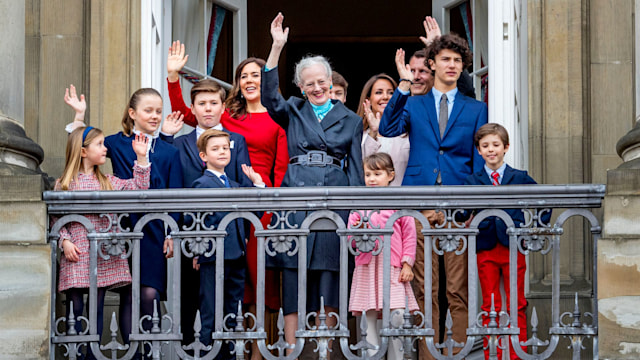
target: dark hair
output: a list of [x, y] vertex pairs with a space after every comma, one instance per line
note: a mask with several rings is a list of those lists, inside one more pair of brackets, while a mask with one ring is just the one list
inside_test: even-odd
[[427, 58], [427, 49], [421, 49], [416, 51], [415, 51], [412, 56], [412, 57], [419, 58]]
[[370, 155], [366, 157], [363, 161], [363, 168], [365, 167], [371, 170], [382, 170], [386, 171], [390, 174], [394, 171], [394, 167], [392, 159], [390, 155], [386, 153], [382, 152], [378, 152]]
[[203, 132], [200, 136], [197, 141], [197, 145], [199, 152], [205, 153], [207, 145], [209, 139], [213, 138], [222, 137], [226, 137], [229, 142], [231, 136], [227, 132], [211, 128]]
[[122, 119], [122, 124], [124, 135], [131, 136], [134, 125], [134, 120], [130, 117], [129, 113], [129, 109], [133, 109], [136, 110], [141, 97], [148, 95], [153, 95], [157, 96], [162, 100], [160, 93], [156, 90], [152, 88], [141, 88], [134, 92], [131, 97], [126, 108]]
[[333, 71], [332, 74], [332, 82], [334, 86], [340, 86], [344, 88], [346, 94], [346, 92], [348, 87], [348, 83], [344, 77], [339, 73], [337, 71]]
[[455, 34], [450, 33], [441, 36], [434, 40], [434, 41], [427, 49], [428, 54], [426, 59], [435, 61], [435, 57], [443, 50], [447, 49], [459, 54], [462, 58], [463, 65], [463, 69], [467, 67], [471, 62], [472, 56], [466, 40]]
[[504, 146], [509, 146], [509, 136], [507, 130], [502, 125], [495, 123], [487, 123], [479, 128], [474, 137], [474, 144], [477, 148], [481, 139], [488, 135], [497, 135], [501, 140]]
[[266, 62], [262, 59], [254, 57], [249, 57], [241, 62], [236, 68], [233, 85], [229, 93], [229, 96], [226, 100], [225, 105], [232, 118], [239, 119], [245, 117], [247, 114], [247, 105], [246, 100], [242, 95], [240, 87], [240, 79], [242, 75], [242, 72], [245, 66], [251, 63], [256, 63], [261, 70], [265, 66]]
[[222, 102], [226, 97], [226, 92], [224, 88], [217, 82], [213, 80], [209, 79], [203, 79], [197, 83], [191, 88], [190, 95], [191, 99], [191, 103], [194, 104], [196, 96], [201, 93], [208, 93], [219, 94]]
[[369, 126], [364, 114], [364, 106], [363, 104], [366, 99], [370, 98], [372, 89], [376, 81], [381, 80], [386, 80], [390, 82], [394, 90], [398, 86], [394, 79], [390, 76], [384, 73], [380, 73], [371, 77], [365, 84], [361, 93], [361, 95], [358, 108], [356, 113], [363, 119], [363, 130], [366, 131]]

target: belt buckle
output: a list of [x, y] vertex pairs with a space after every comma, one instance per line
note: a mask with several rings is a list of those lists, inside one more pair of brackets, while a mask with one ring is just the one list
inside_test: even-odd
[[325, 155], [323, 152], [317, 151], [309, 151], [307, 155], [307, 162], [311, 165], [323, 165], [325, 161]]

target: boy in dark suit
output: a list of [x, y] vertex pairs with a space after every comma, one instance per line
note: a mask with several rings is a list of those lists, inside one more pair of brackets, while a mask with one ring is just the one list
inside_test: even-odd
[[[238, 301], [242, 301], [244, 294], [246, 261], [245, 256], [245, 231], [242, 219], [235, 219], [226, 227], [227, 235], [224, 240], [224, 315], [237, 312]], [[225, 188], [240, 187], [239, 183], [227, 177], [225, 170], [230, 160], [230, 135], [226, 132], [209, 128], [198, 138], [199, 157], [206, 165], [205, 173], [193, 182], [193, 188]], [[206, 344], [211, 344], [211, 335], [214, 328], [215, 294], [215, 255], [210, 256], [200, 256], [195, 265], [200, 271], [200, 306], [202, 326], [200, 341]], [[264, 187], [261, 176], [250, 167], [243, 163], [242, 168], [243, 172], [256, 187]], [[227, 212], [217, 212], [205, 219], [206, 226], [217, 226]], [[230, 355], [231, 348], [224, 344], [221, 353], [223, 359], [231, 359], [236, 357]], [[227, 327], [233, 327], [232, 321], [227, 321]]]
[[230, 137], [230, 161], [225, 170], [228, 177], [244, 186], [252, 186], [250, 179], [245, 176], [242, 170], [242, 164], [251, 165], [246, 140], [242, 135], [225, 130], [220, 123], [220, 118], [225, 109], [224, 101], [226, 97], [226, 91], [216, 82], [209, 79], [203, 79], [191, 88], [191, 111], [195, 115], [198, 125], [192, 132], [174, 139], [167, 135], [178, 131], [182, 126], [163, 127], [162, 139], [174, 145], [180, 152], [180, 160], [182, 165], [185, 185], [190, 187], [194, 181], [201, 176], [206, 168], [199, 156], [199, 151], [196, 144], [197, 140], [204, 131], [212, 128], [227, 132]]
[[[172, 144], [178, 149], [185, 187], [193, 187], [193, 182], [204, 174], [206, 167], [199, 155], [197, 140], [203, 132], [212, 128], [225, 131], [220, 123], [220, 118], [225, 109], [224, 102], [226, 95], [225, 90], [215, 81], [205, 78], [193, 86], [191, 90], [191, 110], [195, 115], [198, 125], [191, 133], [173, 139], [172, 136], [161, 135], [164, 140]], [[181, 319], [182, 319], [185, 344], [193, 341], [193, 325], [197, 308], [197, 302], [199, 283], [199, 274], [192, 269], [190, 260], [183, 256], [181, 270], [182, 294]], [[252, 186], [251, 180], [246, 177], [242, 170], [242, 164], [251, 165], [246, 142], [243, 136], [236, 133], [228, 132], [230, 139], [230, 155], [229, 164], [225, 167], [225, 172], [229, 179], [239, 183], [244, 187]], [[177, 132], [182, 126], [174, 124], [163, 124], [163, 132], [170, 134]], [[168, 125], [175, 125], [169, 129]]]
[[[506, 225], [500, 218], [490, 217], [481, 222], [479, 226], [480, 231], [476, 240], [477, 263], [483, 301], [481, 310], [489, 312], [491, 308], [491, 295], [494, 295], [495, 310], [500, 313], [502, 304], [500, 290], [500, 272], [505, 280], [506, 304], [510, 304], [509, 269], [509, 237], [506, 232]], [[528, 176], [527, 172], [512, 168], [504, 162], [504, 157], [509, 148], [509, 136], [505, 128], [498, 124], [490, 123], [481, 127], [476, 133], [474, 139], [474, 144], [478, 152], [485, 161], [484, 167], [468, 176], [465, 181], [465, 185], [495, 185], [536, 184], [535, 180]], [[517, 267], [518, 326], [520, 330], [519, 340], [522, 342], [527, 340], [527, 330], [526, 313], [527, 303], [524, 293], [524, 283], [526, 271], [526, 265], [525, 256], [518, 251]], [[504, 209], [514, 221], [516, 228], [525, 223], [524, 213], [519, 209]], [[548, 223], [551, 213], [546, 211], [542, 216], [540, 222]], [[519, 359], [512, 348], [510, 354], [511, 359]], [[502, 349], [498, 348], [498, 358], [502, 358]], [[485, 349], [485, 358], [489, 357], [489, 349]], [[485, 317], [484, 324], [488, 323], [489, 319]], [[487, 341], [485, 337], [484, 342], [487, 347]], [[527, 347], [522, 347], [525, 352]]]

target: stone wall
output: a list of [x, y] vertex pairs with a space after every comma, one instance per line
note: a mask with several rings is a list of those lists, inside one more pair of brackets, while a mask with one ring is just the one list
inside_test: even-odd
[[0, 358], [8, 360], [47, 359], [49, 354], [49, 330], [51, 287], [51, 262], [50, 249], [45, 239], [47, 226], [46, 207], [41, 198], [43, 187], [42, 175], [20, 175], [0, 176], [0, 220], [0, 294]]
[[640, 315], [638, 309], [640, 299], [640, 234], [640, 169], [616, 169], [608, 172], [607, 189], [604, 208], [605, 219], [603, 236], [598, 245], [598, 292], [600, 347], [600, 359], [640, 359]]

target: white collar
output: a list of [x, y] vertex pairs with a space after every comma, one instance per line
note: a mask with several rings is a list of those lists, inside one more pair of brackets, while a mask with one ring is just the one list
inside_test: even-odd
[[[196, 125], [196, 138], [199, 139], [199, 138], [207, 129], [202, 128], [198, 125], [197, 127]], [[222, 125], [220, 122], [219, 124], [211, 128], [214, 129], [222, 131], [224, 130]]]

